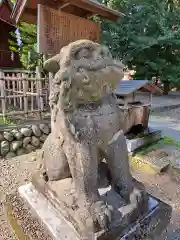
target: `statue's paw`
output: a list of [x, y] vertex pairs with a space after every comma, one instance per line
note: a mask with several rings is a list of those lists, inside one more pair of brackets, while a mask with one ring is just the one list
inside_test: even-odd
[[130, 191], [128, 188], [124, 188], [119, 191], [118, 191], [121, 196], [127, 203], [134, 204], [137, 206], [142, 203], [147, 199], [145, 192], [145, 191], [138, 189], [140, 188], [132, 187], [134, 188]]
[[135, 187], [134, 186], [133, 190], [130, 195], [129, 200], [130, 198], [130, 203], [132, 204], [136, 204], [138, 206], [141, 204], [146, 202], [146, 195], [144, 191], [139, 189]]
[[112, 206], [108, 206], [105, 202], [101, 201], [98, 201], [93, 204], [91, 210], [93, 211], [91, 211], [94, 223], [98, 223], [101, 229], [107, 229], [109, 225], [109, 224], [111, 221], [111, 217], [113, 209]]

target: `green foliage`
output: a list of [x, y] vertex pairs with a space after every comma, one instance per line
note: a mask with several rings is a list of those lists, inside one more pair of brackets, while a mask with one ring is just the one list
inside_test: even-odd
[[17, 26], [18, 32], [11, 32], [11, 36], [12, 40], [10, 39], [9, 38], [10, 48], [13, 52], [19, 52], [20, 56], [20, 59], [24, 67], [25, 68], [30, 70], [32, 69], [36, 69], [34, 68], [38, 65], [41, 59], [40, 53], [39, 55], [36, 50], [37, 40], [37, 33], [36, 26], [32, 24], [22, 23], [21, 23]]
[[147, 146], [145, 146], [138, 150], [137, 151], [135, 154], [137, 156], [144, 156], [148, 154], [150, 152], [155, 150], [160, 149], [166, 146], [174, 146], [178, 148], [180, 148], [180, 142], [178, 142], [171, 138], [171, 137], [166, 136], [162, 138], [162, 139]]
[[126, 17], [122, 17], [118, 23], [114, 23], [109, 21], [102, 21], [102, 42], [110, 47], [113, 55], [120, 58], [129, 68], [137, 70], [135, 78], [142, 79], [150, 79], [154, 76], [160, 76], [161, 80], [165, 82], [180, 82], [180, 71], [179, 67], [180, 59], [179, 51], [180, 47], [180, 29], [173, 26], [179, 26], [180, 20], [180, 8], [178, 8], [179, 4], [175, 2], [165, 0], [161, 1], [155, 0], [133, 0], [129, 1], [113, 0], [109, 0], [109, 5], [120, 11], [122, 10]]
[[[103, 3], [112, 8], [125, 14], [125, 16], [122, 16], [117, 23], [105, 20], [100, 20], [96, 17], [93, 18], [94, 21], [101, 21], [101, 42], [109, 47], [114, 57], [120, 58], [130, 69], [136, 69], [136, 79], [150, 79], [154, 76], [158, 76], [165, 83], [180, 83], [180, 27], [180, 1], [176, 0], [164, 0], [160, 1], [156, 0], [97, 0], [101, 3]], [[36, 26], [24, 23], [20, 23], [18, 27], [20, 35], [20, 38], [22, 42], [20, 46], [17, 43], [17, 36], [13, 33], [14, 40], [10, 40], [11, 50], [20, 53], [22, 62], [25, 68], [32, 69], [37, 65], [39, 65], [41, 57], [36, 51], [36, 41], [37, 37]]]

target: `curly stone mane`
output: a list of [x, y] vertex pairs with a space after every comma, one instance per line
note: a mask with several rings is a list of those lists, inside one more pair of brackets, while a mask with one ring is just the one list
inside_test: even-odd
[[[51, 84], [51, 90], [49, 99], [54, 118], [54, 122], [56, 121], [56, 117], [59, 110], [64, 111], [66, 118], [68, 113], [69, 114], [77, 108], [77, 105], [81, 103], [85, 104], [99, 100], [105, 95], [110, 93], [114, 88], [119, 80], [123, 75], [123, 64], [112, 59], [112, 57], [109, 51], [106, 47], [88, 40], [81, 40], [74, 42], [61, 49], [60, 53], [50, 59], [46, 61], [44, 66], [46, 70], [56, 73], [53, 80]], [[113, 77], [111, 77], [113, 73]]]

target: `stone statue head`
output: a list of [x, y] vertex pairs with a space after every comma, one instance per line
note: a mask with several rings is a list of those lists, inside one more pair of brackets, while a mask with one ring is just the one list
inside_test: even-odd
[[63, 97], [64, 105], [71, 105], [77, 103], [83, 103], [91, 101], [96, 101], [102, 98], [106, 94], [110, 93], [117, 85], [119, 81], [123, 76], [123, 64], [113, 59], [111, 54], [107, 47], [101, 45], [93, 42], [89, 40], [79, 40], [69, 44], [61, 49], [60, 53], [51, 58], [45, 62], [44, 69], [55, 74], [52, 85], [52, 91], [51, 95], [50, 100], [55, 100], [57, 103], [57, 95], [59, 98], [59, 92], [63, 93]]

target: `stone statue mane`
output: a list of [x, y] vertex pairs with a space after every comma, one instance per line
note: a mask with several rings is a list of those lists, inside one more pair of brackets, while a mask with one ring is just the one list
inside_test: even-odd
[[[123, 64], [114, 60], [106, 47], [88, 40], [81, 40], [72, 43], [62, 49], [59, 54], [46, 61], [44, 66], [46, 70], [55, 74], [51, 84], [50, 97], [50, 105], [52, 113], [51, 117], [52, 131], [43, 146], [44, 175], [49, 182], [57, 181], [60, 187], [63, 179], [71, 178], [75, 187], [75, 198], [79, 209], [86, 209], [84, 218], [88, 221], [91, 217], [97, 229], [106, 229], [110, 221], [112, 213], [112, 209], [102, 200], [98, 191], [100, 179], [109, 184], [124, 198], [127, 203], [137, 207], [143, 200], [143, 192], [135, 187], [133, 181], [129, 168], [126, 141], [123, 132], [123, 115], [117, 105], [116, 100], [112, 93], [118, 82], [123, 76]], [[99, 171], [102, 165], [102, 161], [108, 170], [104, 172], [102, 177]]]
[[[45, 62], [45, 66], [44, 66], [47, 71], [56, 73], [52, 83], [52, 87], [50, 95], [50, 106], [56, 114], [59, 109], [66, 112], [71, 112], [76, 109], [78, 104], [83, 103], [93, 102], [101, 99], [105, 95], [109, 94], [116, 86], [119, 80], [123, 75], [123, 64], [112, 59], [111, 54], [108, 49], [104, 46], [103, 47], [98, 44], [88, 40], [80, 40], [70, 44], [62, 49], [57, 55]], [[54, 121], [57, 119], [54, 115]]]

